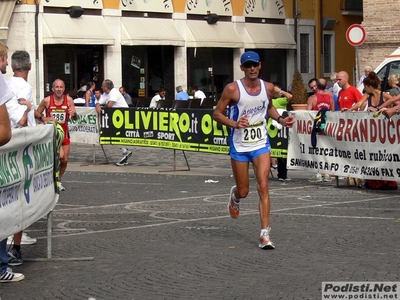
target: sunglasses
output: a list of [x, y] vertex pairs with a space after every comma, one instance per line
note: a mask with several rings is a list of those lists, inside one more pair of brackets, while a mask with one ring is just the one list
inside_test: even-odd
[[241, 65], [245, 68], [249, 68], [253, 67], [255, 68], [259, 66], [261, 64], [258, 62], [245, 62], [245, 63]]

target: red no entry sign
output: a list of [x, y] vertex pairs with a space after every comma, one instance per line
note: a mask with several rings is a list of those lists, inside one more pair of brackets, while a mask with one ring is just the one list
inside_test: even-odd
[[366, 38], [366, 32], [364, 28], [364, 27], [359, 24], [354, 24], [350, 26], [349, 27], [346, 32], [346, 38], [349, 44], [356, 47], [357, 46], [362, 45]]

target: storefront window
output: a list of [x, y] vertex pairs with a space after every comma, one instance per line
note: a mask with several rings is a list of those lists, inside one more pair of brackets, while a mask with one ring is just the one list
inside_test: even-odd
[[122, 83], [126, 90], [133, 98], [142, 97], [153, 97], [156, 92], [162, 87], [167, 88], [167, 98], [173, 97], [174, 93], [174, 50], [172, 46], [122, 46]]
[[85, 85], [90, 81], [94, 81], [99, 88], [104, 77], [103, 50], [103, 46], [68, 45], [44, 45], [44, 74], [45, 84], [44, 89], [45, 95], [50, 94], [52, 84], [55, 79], [62, 79], [65, 83], [66, 90], [72, 97], [76, 96], [77, 91], [81, 86]]
[[218, 98], [227, 84], [233, 80], [233, 70], [232, 66], [233, 56], [233, 50], [229, 48], [187, 48], [188, 72], [188, 87], [196, 85], [208, 96], [212, 96], [214, 94]]

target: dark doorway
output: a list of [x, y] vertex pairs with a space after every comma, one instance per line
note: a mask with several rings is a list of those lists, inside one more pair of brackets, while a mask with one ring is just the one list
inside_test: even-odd
[[104, 78], [104, 66], [103, 62], [104, 56], [104, 49], [102, 45], [97, 46], [75, 45], [44, 45], [44, 94], [47, 95], [51, 92], [51, 87], [54, 80], [58, 78], [63, 80], [65, 82], [66, 92], [75, 97], [78, 90], [82, 85], [86, 85], [88, 81], [94, 81], [99, 89]]

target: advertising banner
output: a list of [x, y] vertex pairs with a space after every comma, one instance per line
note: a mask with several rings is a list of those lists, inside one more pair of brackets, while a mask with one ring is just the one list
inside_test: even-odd
[[68, 124], [71, 142], [74, 143], [83, 143], [88, 144], [99, 145], [98, 115], [94, 107], [75, 107], [78, 115], [78, 119], [74, 121], [71, 117]]
[[100, 115], [100, 143], [104, 145], [111, 144], [116, 145], [143, 146], [174, 149], [188, 151], [194, 151], [226, 154], [228, 151], [228, 131], [227, 127], [220, 124], [212, 119], [213, 110], [205, 109], [197, 109], [156, 110], [145, 108], [105, 108]]
[[317, 111], [294, 111], [293, 114], [296, 120], [294, 126], [289, 132], [288, 167], [292, 169], [307, 169], [313, 172], [318, 172], [340, 176], [370, 179], [391, 180], [400, 180], [400, 120], [398, 116], [393, 116], [390, 120], [381, 115], [374, 119], [373, 113], [365, 112], [342, 113], [338, 112], [328, 112], [324, 131], [316, 134], [316, 148], [312, 146], [311, 140], [314, 121]]
[[[100, 144], [105, 145], [115, 145], [138, 146], [154, 147], [190, 151], [207, 152], [221, 154], [227, 154], [229, 150], [229, 144], [228, 137], [229, 131], [227, 127], [216, 122], [212, 119], [213, 109], [175, 109], [123, 108], [105, 108], [100, 115]], [[267, 125], [270, 136], [270, 141], [272, 148], [272, 156], [277, 157], [286, 157], [287, 153], [288, 137], [288, 128], [279, 128], [272, 126], [272, 121], [270, 118]]]
[[56, 192], [56, 181], [54, 175], [54, 126], [51, 124], [32, 127], [25, 127], [12, 130], [12, 140], [0, 148], [0, 240], [6, 238], [10, 235], [22, 230], [46, 215], [54, 208], [59, 196]]

